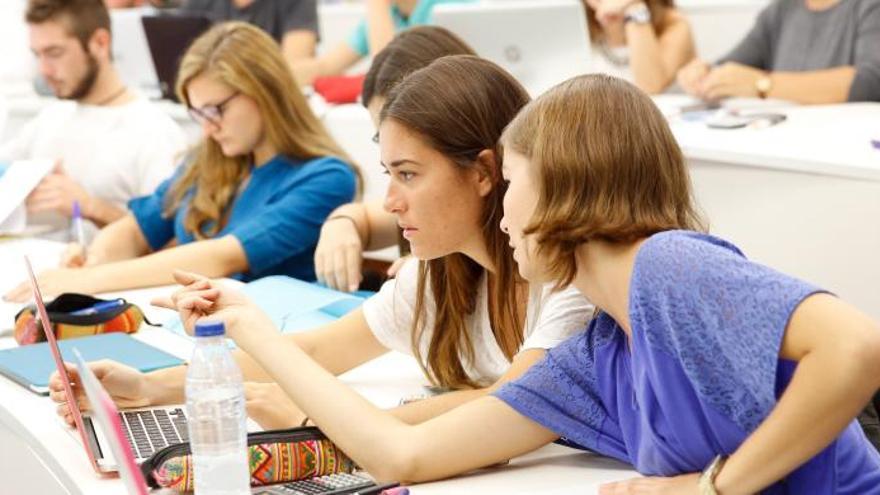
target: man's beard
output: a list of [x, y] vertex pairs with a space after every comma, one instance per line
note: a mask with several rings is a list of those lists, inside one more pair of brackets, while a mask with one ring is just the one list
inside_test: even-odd
[[72, 100], [79, 100], [83, 98], [89, 93], [96, 82], [99, 70], [97, 60], [91, 54], [87, 54], [88, 66], [85, 75], [80, 79], [78, 83], [72, 91], [66, 95], [59, 95], [59, 99]]

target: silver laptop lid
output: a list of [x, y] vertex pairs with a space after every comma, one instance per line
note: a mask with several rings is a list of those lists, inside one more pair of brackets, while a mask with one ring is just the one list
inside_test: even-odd
[[520, 81], [533, 97], [569, 78], [590, 72], [590, 42], [585, 10], [581, 0], [523, 0], [492, 3], [438, 4], [432, 11], [433, 23], [446, 28], [460, 36], [481, 56], [498, 64]]

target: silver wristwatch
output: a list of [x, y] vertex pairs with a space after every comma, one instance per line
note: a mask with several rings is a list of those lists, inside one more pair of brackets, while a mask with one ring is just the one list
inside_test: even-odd
[[624, 14], [624, 23], [632, 22], [638, 24], [649, 24], [652, 19], [650, 10], [644, 2], [639, 2], [628, 7]]

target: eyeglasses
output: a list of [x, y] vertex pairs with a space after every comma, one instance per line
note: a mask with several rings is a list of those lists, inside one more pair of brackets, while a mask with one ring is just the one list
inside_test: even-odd
[[377, 132], [373, 135], [372, 140], [372, 142], [377, 143], [378, 145], [379, 141], [379, 133]]
[[236, 92], [222, 101], [214, 105], [209, 105], [198, 108], [188, 106], [188, 112], [192, 119], [201, 125], [208, 122], [219, 126], [221, 122], [226, 106], [236, 97], [241, 93]]

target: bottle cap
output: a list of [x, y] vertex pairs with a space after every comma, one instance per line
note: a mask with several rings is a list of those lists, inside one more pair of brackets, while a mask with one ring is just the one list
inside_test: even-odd
[[221, 321], [200, 321], [196, 323], [194, 333], [196, 337], [204, 337], [221, 336], [225, 334], [225, 324]]

